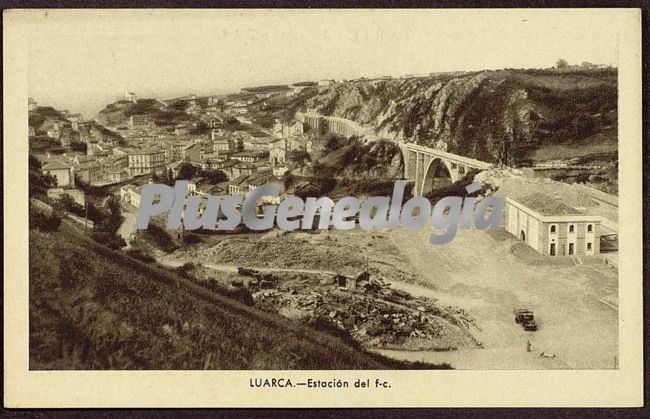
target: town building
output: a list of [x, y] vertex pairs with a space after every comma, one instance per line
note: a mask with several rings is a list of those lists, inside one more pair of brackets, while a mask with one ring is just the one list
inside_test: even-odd
[[181, 161], [183, 157], [183, 151], [185, 147], [190, 143], [182, 141], [170, 141], [163, 144], [165, 155], [166, 162], [169, 164], [170, 163]]
[[79, 131], [79, 126], [80, 122], [83, 122], [83, 117], [79, 114], [74, 114], [67, 117], [68, 121], [70, 121], [72, 130], [75, 131]]
[[75, 187], [74, 168], [69, 164], [62, 162], [58, 160], [54, 160], [43, 165], [41, 169], [42, 174], [52, 176], [56, 182], [56, 186], [61, 187], [68, 187], [73, 188]]
[[[47, 137], [57, 140], [58, 140], [61, 134], [59, 129], [57, 125], [55, 125], [55, 126], [47, 130], [46, 133]], [[66, 147], [63, 145], [62, 145], [62, 146]]]
[[587, 215], [567, 205], [560, 200], [541, 193], [534, 193], [516, 200], [506, 197], [506, 230], [528, 245], [539, 253], [546, 256], [583, 256], [596, 255], [600, 253], [600, 236], [599, 229], [602, 217], [593, 215]]
[[[250, 176], [257, 173], [257, 167], [250, 163], [244, 162], [239, 162], [232, 166], [231, 170], [232, 174], [232, 178], [237, 178], [243, 175]], [[227, 169], [227, 167], [223, 169]]]
[[75, 170], [75, 172], [81, 181], [89, 185], [93, 185], [99, 183], [103, 176], [101, 164], [96, 161], [93, 160], [89, 161], [85, 161], [78, 164]]
[[213, 141], [216, 140], [220, 139], [221, 137], [225, 136], [226, 132], [225, 129], [221, 128], [213, 128], [211, 131], [211, 138]]
[[212, 144], [212, 149], [217, 152], [217, 154], [223, 151], [227, 151], [234, 150], [235, 148], [234, 142], [232, 140], [225, 138], [221, 137], [223, 138], [219, 138], [213, 139]]
[[165, 171], [165, 154], [164, 150], [155, 148], [150, 148], [148, 149], [143, 149], [131, 150], [127, 153], [128, 159], [128, 167], [130, 175], [133, 176], [152, 173], [159, 174], [163, 174]]
[[185, 136], [189, 135], [190, 131], [190, 127], [184, 124], [180, 124], [174, 127], [174, 134], [177, 136]]
[[277, 119], [273, 128], [273, 134], [278, 137], [285, 138], [289, 138], [293, 136], [299, 135], [304, 133], [304, 127], [303, 123], [297, 120], [293, 120], [288, 122], [282, 122]]
[[201, 146], [196, 143], [188, 143], [183, 147], [182, 151], [181, 160], [188, 162], [199, 162], [201, 157]]
[[201, 168], [204, 170], [214, 170], [221, 169], [228, 160], [216, 157], [211, 156], [202, 160], [201, 164]]
[[141, 196], [141, 187], [134, 185], [126, 185], [120, 188], [120, 197], [122, 201], [131, 205], [137, 208], [139, 207]]
[[225, 161], [214, 163], [215, 168], [223, 171], [227, 176], [229, 180], [236, 178], [235, 172], [239, 175], [239, 170], [235, 167], [243, 163], [233, 160], [225, 160]]
[[274, 177], [269, 174], [259, 174], [256, 176], [252, 176], [247, 179], [248, 188], [248, 192], [253, 192], [257, 188], [261, 186], [268, 185], [275, 186], [279, 191], [279, 196], [284, 195], [285, 188], [284, 183], [281, 179]]
[[181, 168], [185, 163], [179, 160], [167, 165], [166, 170], [168, 170], [171, 174], [173, 178], [175, 178], [179, 176]]
[[288, 195], [294, 195], [303, 197], [312, 196], [320, 196], [320, 186], [314, 183], [307, 181], [298, 181], [287, 188], [286, 193]]
[[244, 194], [248, 192], [248, 184], [247, 180], [250, 175], [240, 175], [232, 180], [229, 184], [228, 191], [230, 195], [237, 195]]
[[284, 165], [279, 165], [281, 166], [273, 166], [272, 170], [273, 176], [280, 177], [284, 176], [289, 169], [288, 166]]
[[272, 166], [283, 165], [286, 161], [286, 147], [283, 141], [277, 141], [273, 143], [269, 152], [269, 160]]
[[111, 183], [117, 183], [122, 182], [128, 179], [129, 178], [129, 174], [127, 170], [121, 169], [123, 170], [108, 170], [107, 173], [107, 180]]
[[101, 161], [103, 166], [106, 172], [121, 172], [128, 168], [128, 156], [125, 154], [115, 154], [104, 157]]
[[128, 101], [132, 103], [137, 103], [137, 97], [135, 93], [130, 92], [126, 91], [124, 96], [124, 100]]
[[196, 194], [204, 198], [208, 198], [211, 196], [224, 195], [222, 194], [227, 193], [228, 187], [228, 182], [222, 182], [216, 185], [212, 184], [204, 183], [199, 183], [196, 187]]
[[261, 151], [241, 151], [236, 153], [232, 154], [231, 158], [242, 162], [251, 163], [261, 160], [267, 152]]
[[142, 115], [131, 115], [129, 119], [129, 126], [132, 128], [149, 128], [152, 124], [152, 117], [149, 115], [144, 114]]

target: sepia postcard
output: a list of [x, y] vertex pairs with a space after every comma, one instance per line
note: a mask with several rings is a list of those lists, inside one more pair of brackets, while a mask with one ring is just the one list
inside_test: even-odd
[[641, 10], [639, 9], [513, 9], [107, 10], [4, 10], [4, 383], [5, 407], [413, 407], [458, 406], [639, 406], [643, 404]]

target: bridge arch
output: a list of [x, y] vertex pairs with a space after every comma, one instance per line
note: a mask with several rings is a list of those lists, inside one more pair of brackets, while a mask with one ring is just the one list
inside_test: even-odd
[[436, 158], [431, 159], [425, 170], [421, 188], [418, 195], [423, 196], [436, 188], [441, 186], [445, 186], [452, 183], [456, 180], [453, 175], [454, 171], [449, 162], [441, 158], [436, 157]]
[[[434, 179], [441, 176], [450, 178], [453, 183], [461, 178], [469, 171], [473, 169], [486, 170], [494, 166], [490, 163], [481, 161], [440, 150], [422, 146], [416, 144], [402, 142], [399, 146], [401, 150], [404, 169], [403, 171], [404, 179], [414, 182], [413, 193], [416, 196], [420, 196], [438, 186], [433, 184]], [[441, 169], [446, 169], [442, 173]]]

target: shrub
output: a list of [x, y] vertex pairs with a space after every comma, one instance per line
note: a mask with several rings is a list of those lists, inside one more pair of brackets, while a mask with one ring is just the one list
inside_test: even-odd
[[61, 216], [56, 213], [48, 214], [32, 207], [30, 207], [29, 212], [29, 229], [37, 229], [43, 231], [57, 231], [61, 223]]
[[188, 180], [192, 178], [196, 175], [198, 171], [197, 167], [190, 163], [184, 163], [180, 166], [179, 171], [179, 173], [177, 177], [177, 180]]
[[197, 266], [193, 263], [191, 262], [187, 262], [182, 265], [176, 268], [175, 271], [180, 275], [188, 279], [190, 275], [189, 275], [191, 271], [193, 271], [196, 267]]
[[112, 233], [105, 231], [93, 231], [91, 234], [91, 238], [95, 241], [106, 246], [111, 249], [119, 249], [127, 245], [123, 238]]
[[145, 253], [138, 249], [129, 249], [126, 253], [131, 257], [132, 257], [146, 263], [155, 263], [156, 259], [153, 257]]
[[194, 244], [201, 243], [202, 241], [200, 237], [198, 235], [189, 233], [183, 236], [183, 243], [188, 244]]
[[160, 227], [154, 224], [150, 224], [145, 231], [145, 236], [155, 245], [164, 251], [169, 253], [175, 250], [177, 246], [172, 238], [167, 231]]
[[352, 337], [348, 331], [339, 327], [328, 319], [324, 317], [320, 316], [315, 316], [307, 319], [305, 324], [318, 331], [327, 333], [331, 335], [339, 338], [347, 344], [353, 347], [359, 347], [359, 343]]
[[208, 181], [211, 184], [217, 184], [228, 180], [228, 176], [221, 170], [203, 170], [201, 173], [201, 177]]

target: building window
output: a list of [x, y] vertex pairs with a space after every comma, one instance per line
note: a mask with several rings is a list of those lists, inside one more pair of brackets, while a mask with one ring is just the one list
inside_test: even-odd
[[556, 227], [555, 225], [551, 225], [550, 228], [550, 233], [556, 233]]
[[592, 224], [588, 224], [587, 227], [587, 232], [591, 233], [592, 231], [593, 233], [593, 226]]
[[591, 251], [592, 249], [592, 243], [588, 242], [587, 245], [587, 250]]
[[570, 225], [569, 228], [569, 233], [574, 233], [575, 227], [574, 225]]

